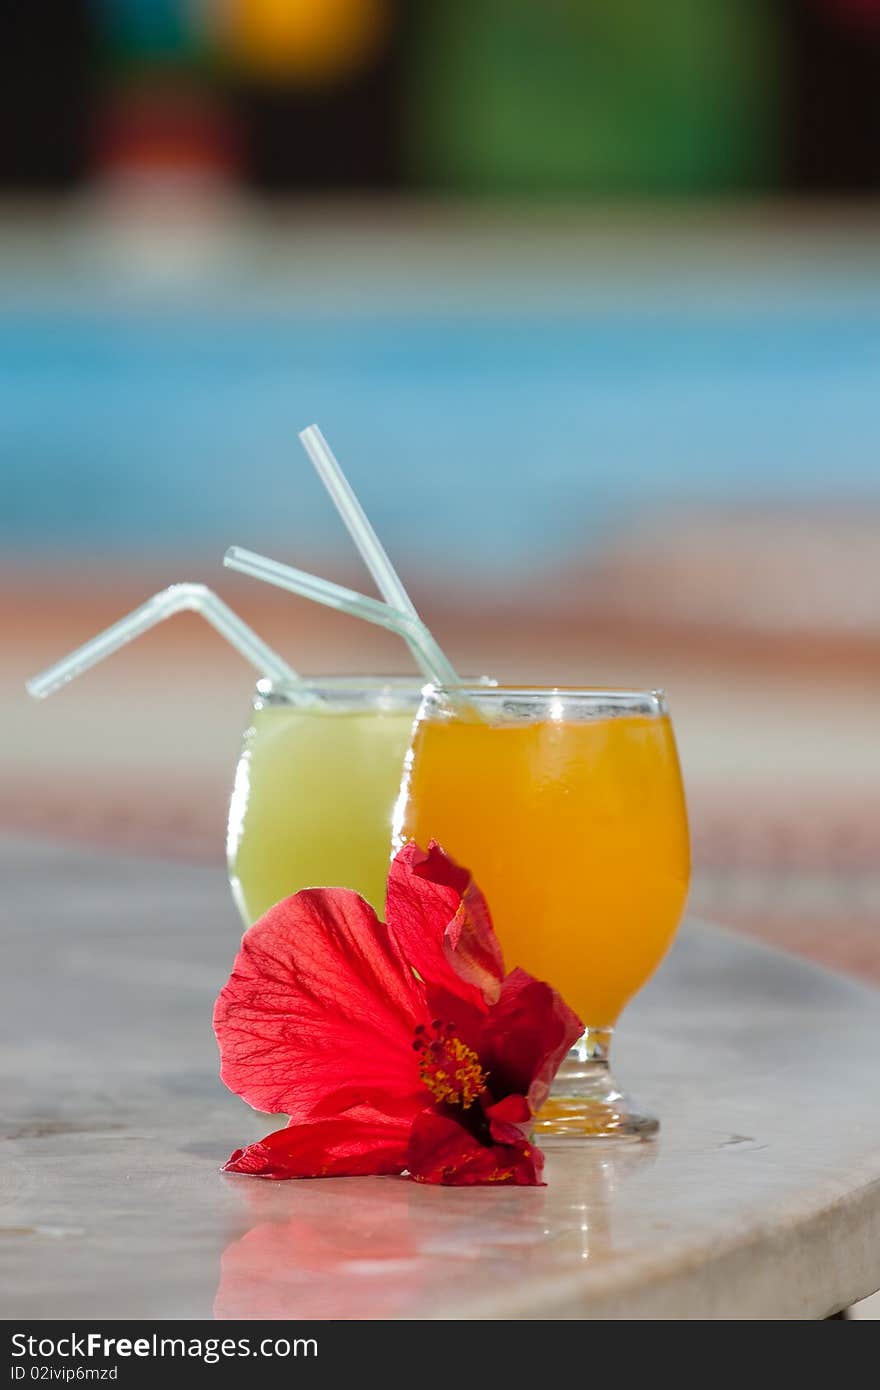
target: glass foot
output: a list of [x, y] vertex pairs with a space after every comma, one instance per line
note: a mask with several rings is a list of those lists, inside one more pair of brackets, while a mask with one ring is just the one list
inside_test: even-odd
[[543, 1147], [595, 1139], [624, 1139], [637, 1141], [652, 1138], [660, 1128], [658, 1119], [637, 1107], [633, 1100], [618, 1088], [610, 1071], [608, 1060], [611, 1030], [588, 1030], [571, 1051], [557, 1073], [548, 1100], [537, 1115], [533, 1131], [535, 1140]]

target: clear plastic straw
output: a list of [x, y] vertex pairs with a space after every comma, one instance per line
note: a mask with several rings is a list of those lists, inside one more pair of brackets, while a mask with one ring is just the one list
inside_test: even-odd
[[211, 590], [200, 583], [177, 583], [154, 595], [137, 608], [45, 671], [27, 681], [26, 688], [33, 697], [41, 699], [51, 694], [160, 622], [182, 611], [197, 612], [264, 676], [294, 686], [303, 684], [302, 678]]
[[445, 687], [460, 685], [460, 680], [431, 634], [419, 618], [345, 587], [234, 545], [226, 553], [223, 564], [227, 567], [343, 612], [381, 626], [401, 636], [409, 645], [416, 662], [429, 681]]
[[431, 668], [428, 674], [433, 682], [441, 686], [460, 685], [460, 680], [451, 664], [419, 617], [416, 609], [344, 473], [318, 426], [313, 424], [301, 432], [299, 437], [387, 604], [392, 608], [416, 621], [429, 639]]
[[418, 619], [418, 613], [341, 467], [318, 426], [313, 424], [301, 431], [299, 437], [307, 453], [384, 598], [390, 606]]

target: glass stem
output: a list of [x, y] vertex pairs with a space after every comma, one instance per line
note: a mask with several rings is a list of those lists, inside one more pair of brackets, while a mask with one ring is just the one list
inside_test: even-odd
[[613, 1029], [607, 1028], [588, 1028], [571, 1049], [559, 1068], [546, 1103], [539, 1113], [534, 1133], [537, 1140], [543, 1143], [568, 1142], [573, 1139], [610, 1138], [643, 1139], [655, 1134], [658, 1126], [655, 1118], [637, 1111], [626, 1095], [619, 1090], [609, 1068], [609, 1054]]
[[551, 1089], [551, 1096], [594, 1096], [608, 1092], [614, 1087], [609, 1070], [609, 1055], [612, 1033], [612, 1028], [597, 1029], [588, 1028], [570, 1050], [560, 1066]]
[[583, 1064], [600, 1064], [607, 1068], [612, 1034], [612, 1028], [596, 1029], [588, 1028], [581, 1037], [574, 1045], [569, 1054], [569, 1067], [572, 1062]]

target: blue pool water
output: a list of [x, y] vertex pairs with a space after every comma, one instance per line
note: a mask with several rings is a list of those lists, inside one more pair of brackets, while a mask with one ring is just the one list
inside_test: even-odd
[[0, 465], [5, 498], [0, 523], [2, 545], [38, 555], [93, 546], [109, 559], [187, 552], [200, 562], [233, 542], [303, 558], [347, 543], [296, 441], [296, 430], [316, 419], [336, 448], [389, 546], [409, 564], [430, 556], [438, 568], [461, 565], [501, 575], [513, 563], [541, 566], [585, 548], [632, 517], [682, 505], [880, 500], [880, 286], [868, 277], [843, 295], [815, 293], [814, 284], [771, 301], [645, 304], [418, 310], [402, 303], [343, 316], [250, 302], [240, 294], [180, 302], [72, 296], [55, 305], [44, 296], [9, 295], [0, 323]]

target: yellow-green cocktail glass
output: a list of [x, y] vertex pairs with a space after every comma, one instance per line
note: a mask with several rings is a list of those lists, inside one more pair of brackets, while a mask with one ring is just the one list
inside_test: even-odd
[[250, 925], [276, 902], [308, 886], [339, 886], [355, 889], [382, 915], [389, 861], [393, 813], [423, 683], [423, 678], [335, 677], [317, 678], [304, 687], [262, 680], [257, 685], [249, 727], [245, 732], [230, 805], [227, 836], [229, 876], [234, 897], [245, 924]]

